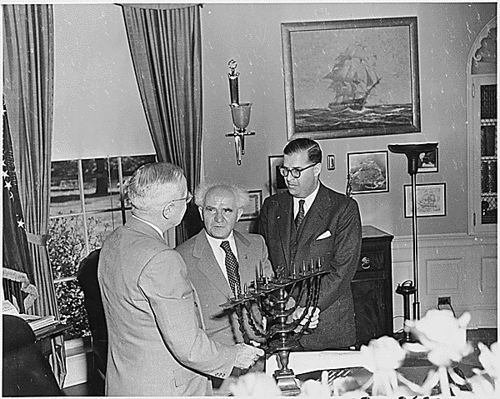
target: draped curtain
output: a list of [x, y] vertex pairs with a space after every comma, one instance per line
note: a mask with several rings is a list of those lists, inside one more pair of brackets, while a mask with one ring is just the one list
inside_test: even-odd
[[[33, 305], [35, 314], [42, 316], [54, 315], [59, 319], [52, 274], [46, 246], [49, 217], [49, 200], [53, 119], [54, 44], [53, 7], [47, 4], [16, 4], [3, 6], [3, 77], [5, 106], [11, 135], [14, 161], [16, 166], [20, 199], [25, 220], [25, 225], [28, 247], [33, 266], [34, 281], [40, 296]], [[56, 347], [55, 359], [52, 359], [56, 376], [62, 385], [66, 373], [64, 348], [62, 337], [58, 337], [54, 343]]]
[[[146, 4], [121, 4], [133, 64], [144, 110], [154, 145], [159, 161], [166, 161], [180, 166], [185, 172], [189, 189], [192, 193], [200, 181], [202, 127], [201, 40], [200, 5]], [[201, 221], [196, 207], [191, 203], [181, 224], [177, 229], [177, 245], [201, 230]]]

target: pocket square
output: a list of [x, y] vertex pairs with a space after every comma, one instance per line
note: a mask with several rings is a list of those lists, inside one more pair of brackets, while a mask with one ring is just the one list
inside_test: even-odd
[[328, 230], [326, 231], [316, 238], [316, 240], [321, 240], [327, 238], [331, 236], [331, 232]]

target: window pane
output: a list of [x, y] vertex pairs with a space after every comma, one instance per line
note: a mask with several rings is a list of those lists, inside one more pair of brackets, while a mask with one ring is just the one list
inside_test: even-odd
[[101, 158], [97, 159], [82, 160], [84, 187], [85, 207], [87, 212], [96, 211], [100, 211], [110, 209], [120, 208], [119, 188], [116, 184], [118, 180], [117, 165], [117, 158], [105, 159], [107, 158]]
[[110, 212], [96, 213], [89, 216], [87, 220], [89, 236], [89, 251], [101, 247], [106, 237], [117, 228], [122, 225], [122, 218], [121, 211]]
[[65, 321], [70, 328], [65, 334], [65, 338], [69, 339], [91, 335], [86, 311], [84, 307], [84, 297], [83, 292], [80, 287], [77, 280], [69, 280], [71, 281], [60, 282], [55, 285], [57, 302], [62, 321]]
[[55, 218], [50, 220], [49, 229], [50, 238], [47, 244], [48, 252], [54, 279], [58, 279], [66, 277], [74, 276], [77, 270], [80, 259], [85, 256], [85, 243], [82, 216], [65, 217]]
[[50, 211], [50, 215], [53, 216], [74, 213], [78, 213], [82, 211], [80, 200], [80, 196], [78, 180], [78, 161], [74, 160], [75, 161], [64, 161], [52, 162], [51, 167]]

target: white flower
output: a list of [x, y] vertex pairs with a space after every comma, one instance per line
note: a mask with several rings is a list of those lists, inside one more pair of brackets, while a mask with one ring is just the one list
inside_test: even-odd
[[234, 396], [269, 397], [281, 396], [281, 391], [276, 384], [274, 378], [263, 373], [259, 372], [251, 372], [238, 378], [236, 382], [229, 385], [229, 391]]
[[497, 380], [500, 378], [500, 350], [497, 342], [495, 342], [489, 348], [485, 345], [483, 343], [479, 343], [478, 346], [481, 352], [478, 358], [483, 367], [485, 372], [493, 378]]
[[403, 364], [406, 354], [405, 350], [403, 349], [395, 339], [387, 336], [382, 337], [377, 339], [371, 340], [367, 346], [363, 345], [360, 350], [360, 352], [363, 358], [363, 366], [373, 373], [384, 370], [394, 370], [399, 368]]
[[410, 331], [413, 336], [418, 339], [428, 352], [428, 360], [432, 363], [438, 366], [450, 366], [452, 362], [458, 362], [472, 351], [472, 347], [466, 340], [466, 329], [471, 317], [470, 313], [465, 312], [460, 318], [456, 319], [450, 310], [444, 310], [430, 309], [422, 319], [418, 320], [406, 320], [406, 329]]

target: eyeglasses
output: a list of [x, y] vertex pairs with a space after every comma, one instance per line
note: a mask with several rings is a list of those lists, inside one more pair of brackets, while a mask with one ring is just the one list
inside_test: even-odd
[[187, 197], [182, 198], [178, 199], [171, 200], [170, 202], [183, 201], [185, 201], [186, 204], [190, 202], [193, 199], [193, 195], [189, 192], [188, 191]]
[[293, 178], [300, 178], [302, 172], [316, 165], [316, 163], [307, 166], [303, 168], [287, 168], [282, 166], [279, 168], [280, 172], [283, 177], [287, 177], [290, 172]]

